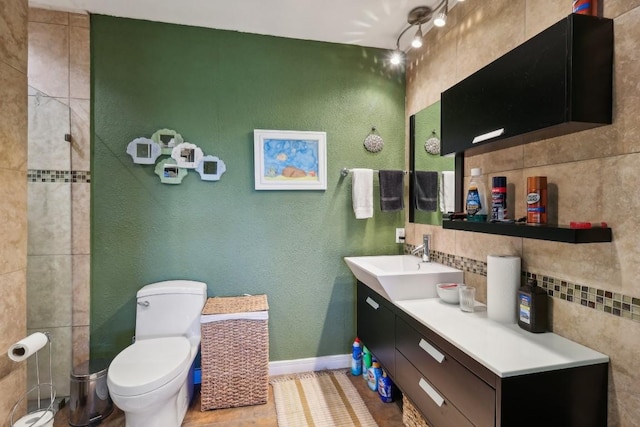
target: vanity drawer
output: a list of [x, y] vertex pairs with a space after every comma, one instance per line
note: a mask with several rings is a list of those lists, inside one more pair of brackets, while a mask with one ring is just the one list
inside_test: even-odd
[[430, 426], [439, 427], [474, 427], [474, 425], [455, 407], [453, 403], [446, 398], [443, 393], [439, 390], [412, 365], [400, 352], [396, 351], [396, 380], [397, 384], [405, 395], [409, 397], [412, 402], [426, 418]]
[[[478, 427], [487, 427], [495, 425], [495, 390], [481, 379], [466, 368], [456, 360], [401, 319], [397, 317], [396, 324], [396, 348], [420, 373], [428, 382], [436, 388]], [[398, 355], [395, 360], [398, 366]]]

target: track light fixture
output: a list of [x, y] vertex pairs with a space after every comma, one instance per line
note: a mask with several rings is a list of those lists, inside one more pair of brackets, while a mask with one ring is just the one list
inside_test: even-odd
[[399, 65], [404, 57], [404, 53], [400, 47], [401, 38], [414, 26], [419, 26], [411, 42], [411, 48], [420, 48], [423, 44], [423, 38], [422, 25], [427, 24], [433, 18], [436, 11], [437, 13], [432, 24], [439, 27], [445, 26], [448, 12], [448, 0], [441, 0], [439, 4], [434, 8], [427, 6], [420, 6], [416, 7], [409, 12], [407, 19], [408, 25], [399, 35], [396, 42], [396, 48], [392, 53], [390, 59], [390, 63], [394, 65]]
[[448, 0], [445, 0], [445, 4], [434, 20], [434, 25], [438, 27], [442, 27], [446, 25], [446, 23], [448, 12]]

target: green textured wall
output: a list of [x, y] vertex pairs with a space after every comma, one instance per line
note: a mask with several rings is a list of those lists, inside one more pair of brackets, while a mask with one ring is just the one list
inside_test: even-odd
[[[135, 320], [135, 292], [149, 282], [181, 278], [208, 282], [210, 296], [267, 293], [270, 307], [270, 359], [283, 360], [347, 353], [355, 330], [354, 281], [342, 258], [351, 255], [401, 253], [401, 246], [394, 243], [394, 229], [404, 225], [404, 213], [380, 213], [375, 179], [375, 218], [355, 221], [351, 205], [351, 177], [340, 178], [341, 167], [404, 168], [404, 73], [387, 69], [383, 62], [387, 51], [343, 45], [296, 40], [92, 15], [91, 32], [93, 105], [92, 112], [92, 177], [91, 356], [111, 357], [131, 342]], [[328, 187], [326, 191], [254, 191], [253, 129], [327, 131]], [[180, 186], [161, 184], [152, 166], [134, 165], [124, 149], [135, 137], [150, 137], [155, 130], [166, 127], [179, 131], [185, 139], [226, 162], [227, 171], [219, 182], [203, 182], [191, 171]], [[387, 143], [379, 154], [368, 153], [361, 143], [374, 124]]]

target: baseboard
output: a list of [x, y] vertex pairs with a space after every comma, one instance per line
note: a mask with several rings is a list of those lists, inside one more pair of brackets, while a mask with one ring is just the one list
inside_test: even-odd
[[316, 371], [331, 369], [336, 369], [349, 368], [351, 365], [351, 354], [345, 354], [341, 355], [335, 355], [300, 359], [269, 362], [269, 376], [294, 374], [303, 372]]

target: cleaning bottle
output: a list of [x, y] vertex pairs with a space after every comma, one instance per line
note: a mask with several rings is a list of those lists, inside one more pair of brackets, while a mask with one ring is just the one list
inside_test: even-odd
[[488, 213], [487, 206], [487, 195], [485, 186], [481, 176], [482, 172], [481, 168], [471, 168], [471, 179], [469, 185], [466, 201], [467, 220], [477, 222], [486, 222]]
[[382, 370], [382, 374], [378, 382], [378, 393], [382, 402], [387, 403], [392, 402], [394, 398], [393, 393], [393, 384], [391, 380], [387, 375], [386, 371]]
[[374, 359], [371, 366], [368, 370], [368, 384], [369, 388], [373, 391], [377, 391], [378, 387], [378, 382], [382, 374], [382, 370], [378, 361]]
[[368, 379], [368, 370], [372, 365], [372, 356], [370, 352], [366, 346], [363, 346], [362, 361], [362, 374], [365, 381], [369, 380]]
[[351, 375], [356, 376], [362, 375], [362, 347], [359, 339], [356, 337], [352, 345]]
[[526, 284], [521, 286], [518, 292], [518, 325], [529, 332], [538, 333], [546, 332], [547, 328], [548, 310], [547, 306], [548, 302], [547, 292], [542, 288], [537, 286], [537, 281], [531, 277]]

